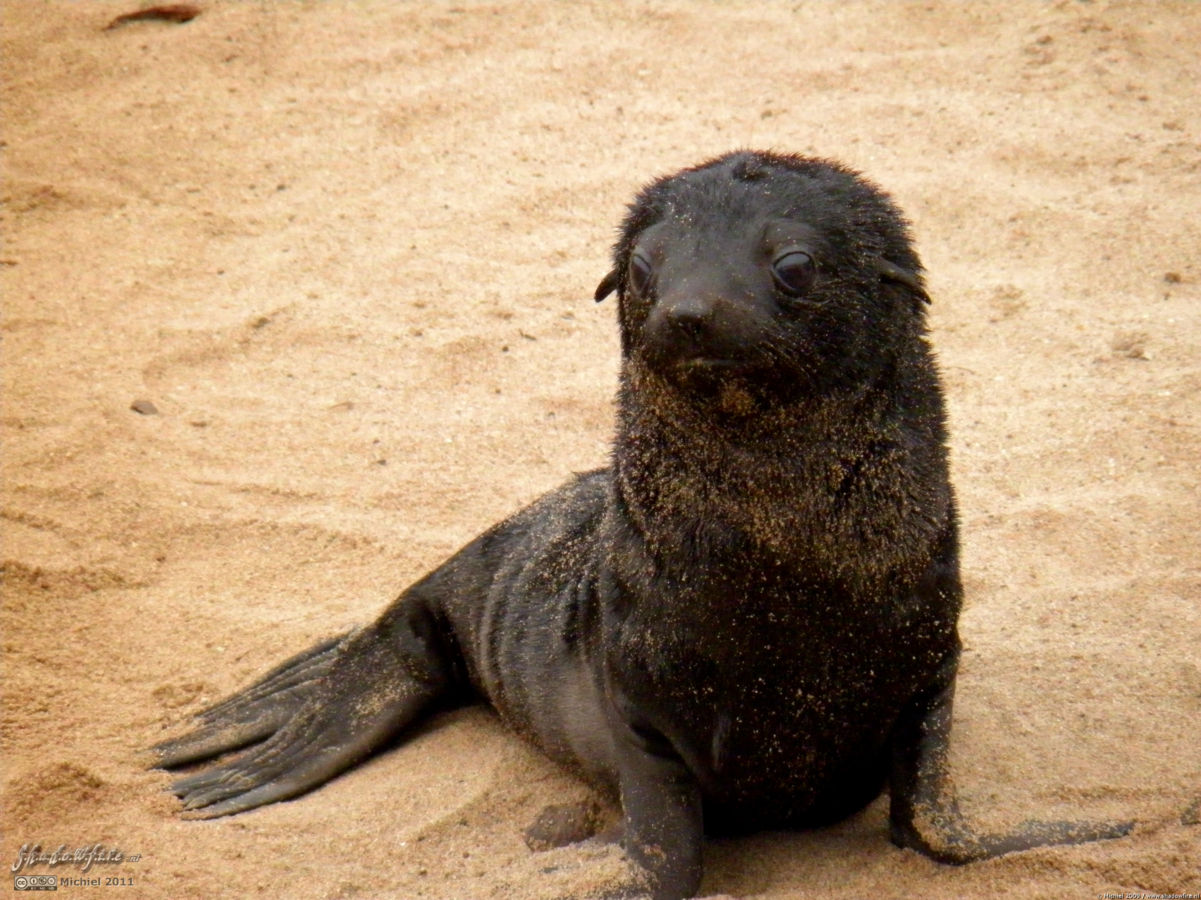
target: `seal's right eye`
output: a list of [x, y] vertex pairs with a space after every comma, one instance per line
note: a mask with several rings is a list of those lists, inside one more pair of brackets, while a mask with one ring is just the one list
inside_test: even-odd
[[772, 274], [776, 283], [784, 293], [797, 298], [807, 292], [814, 279], [816, 267], [812, 258], [808, 253], [798, 250], [789, 250], [777, 256], [772, 265]]
[[649, 287], [652, 277], [652, 269], [649, 261], [639, 253], [634, 253], [630, 259], [628, 273], [628, 284], [631, 291], [636, 295], [644, 295]]

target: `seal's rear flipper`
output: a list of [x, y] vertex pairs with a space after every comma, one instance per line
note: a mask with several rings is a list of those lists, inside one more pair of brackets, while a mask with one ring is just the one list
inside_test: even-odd
[[156, 767], [171, 768], [255, 744], [232, 758], [176, 781], [171, 789], [181, 798], [190, 817], [208, 818], [226, 815], [296, 796], [316, 787], [363, 759], [414, 719], [448, 690], [451, 672], [427, 613], [417, 604], [402, 600], [371, 626], [317, 645], [282, 664], [254, 685], [199, 714], [200, 727], [185, 736], [156, 745], [151, 751]]
[[154, 767], [169, 769], [210, 758], [245, 746], [270, 736], [298, 711], [313, 690], [314, 683], [328, 671], [342, 644], [350, 635], [324, 641], [286, 661], [253, 685], [198, 713], [196, 718], [200, 726], [183, 736], [159, 743], [149, 750], [150, 762]]

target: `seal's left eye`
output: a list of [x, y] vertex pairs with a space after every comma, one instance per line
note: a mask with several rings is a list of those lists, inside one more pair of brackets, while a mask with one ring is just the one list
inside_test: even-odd
[[643, 295], [649, 286], [652, 276], [652, 269], [649, 261], [640, 253], [634, 253], [630, 259], [628, 275], [630, 287], [635, 295]]
[[808, 290], [814, 279], [816, 266], [812, 257], [804, 251], [790, 250], [776, 257], [772, 264], [772, 274], [776, 283], [783, 292], [792, 296], [800, 296]]

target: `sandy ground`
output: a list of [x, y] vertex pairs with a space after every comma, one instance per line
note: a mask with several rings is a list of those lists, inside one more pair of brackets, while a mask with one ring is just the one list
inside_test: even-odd
[[60, 897], [537, 898], [584, 890], [611, 859], [595, 847], [531, 854], [520, 832], [546, 804], [587, 793], [478, 709], [460, 711], [310, 796], [226, 820], [182, 822], [163, 773], [143, 770], [135, 751], [180, 728], [189, 714], [314, 640], [371, 618], [397, 591], [495, 520], [607, 455], [617, 354], [613, 306], [591, 303], [624, 202], [649, 178], [742, 145], [841, 158], [887, 187], [911, 217], [934, 297], [932, 326], [948, 389], [968, 593], [953, 763], [971, 815], [994, 826], [1036, 815], [1137, 819], [1133, 837], [1085, 847], [1040, 850], [953, 870], [888, 844], [884, 802], [829, 830], [711, 842], [705, 891], [742, 897], [1097, 897], [1106, 892], [1201, 892], [1201, 828], [1181, 825], [1181, 812], [1201, 791], [1201, 99], [1201, 5], [1188, 2], [756, 3], [205, 3], [194, 21], [102, 27], [134, 2], [3, 3], [3, 428], [4, 690], [1, 860], [14, 862], [22, 844], [117, 847], [132, 859], [87, 873], [132, 883], [62, 887]]

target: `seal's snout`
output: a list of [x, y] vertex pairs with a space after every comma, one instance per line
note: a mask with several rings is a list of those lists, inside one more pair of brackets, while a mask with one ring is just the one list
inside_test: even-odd
[[703, 341], [709, 333], [714, 314], [713, 301], [691, 296], [671, 305], [665, 312], [666, 326], [683, 338], [695, 342]]
[[654, 367], [666, 372], [697, 369], [728, 370], [745, 356], [754, 339], [733, 304], [719, 293], [694, 290], [668, 294], [660, 298], [648, 315], [644, 333], [644, 347], [647, 359]]
[[661, 343], [673, 361], [728, 355], [733, 351], [731, 336], [722, 332], [728, 331], [729, 311], [721, 300], [711, 293], [688, 291], [676, 297], [669, 296], [663, 297], [652, 313], [650, 325], [654, 332], [653, 339]]

